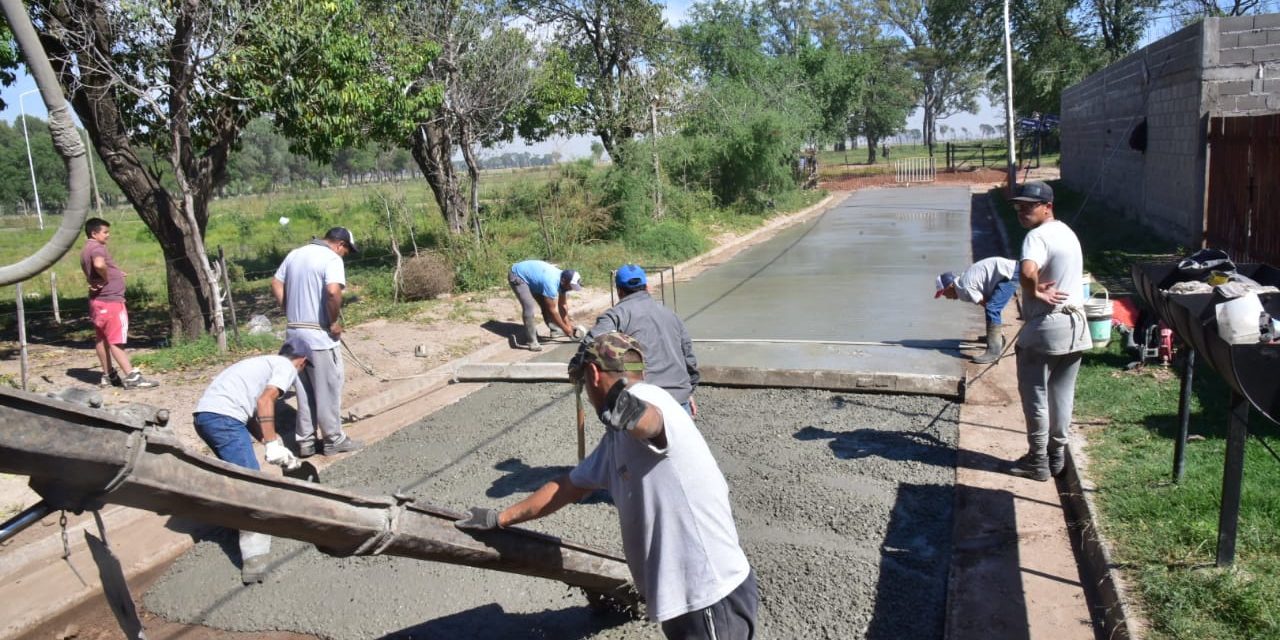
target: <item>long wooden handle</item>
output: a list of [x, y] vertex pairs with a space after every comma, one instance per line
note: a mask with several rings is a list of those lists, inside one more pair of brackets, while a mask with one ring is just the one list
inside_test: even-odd
[[581, 461], [585, 458], [585, 421], [582, 394], [582, 383], [576, 385], [576, 416], [577, 420], [576, 425], [577, 430], [578, 460]]

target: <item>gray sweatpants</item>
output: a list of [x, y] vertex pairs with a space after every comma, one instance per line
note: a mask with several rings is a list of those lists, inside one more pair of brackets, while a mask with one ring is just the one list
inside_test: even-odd
[[753, 569], [742, 584], [721, 600], [703, 609], [692, 611], [662, 622], [661, 627], [665, 637], [669, 640], [750, 640], [755, 637], [756, 620], [759, 601], [755, 576]]
[[1015, 348], [1016, 356], [1018, 386], [1027, 427], [1027, 435], [1030, 453], [1036, 455], [1059, 454], [1067, 444], [1073, 409], [1076, 380], [1083, 354], [1078, 352], [1061, 355], [1052, 355], [1019, 346]]
[[344, 380], [344, 364], [339, 348], [323, 350], [314, 350], [307, 364], [299, 375], [299, 382], [295, 386], [298, 403], [298, 413], [295, 433], [298, 443], [315, 439], [317, 426], [322, 437], [329, 443], [341, 440], [343, 433], [341, 422], [341, 397]]
[[536, 313], [540, 308], [535, 300], [527, 282], [513, 272], [509, 272], [508, 284], [516, 296], [522, 308], [522, 318], [528, 344], [537, 345], [536, 324]]

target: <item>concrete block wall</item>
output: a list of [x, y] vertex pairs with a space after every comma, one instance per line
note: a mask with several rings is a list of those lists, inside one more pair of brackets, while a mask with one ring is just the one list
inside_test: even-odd
[[[1167, 238], [1191, 247], [1198, 245], [1203, 231], [1207, 118], [1211, 117], [1260, 115], [1280, 112], [1280, 14], [1208, 19], [1185, 28], [1126, 57], [1064, 91], [1062, 99], [1062, 177], [1066, 184], [1143, 221]], [[1147, 123], [1147, 148], [1145, 154], [1128, 148], [1128, 133], [1145, 118]]]
[[[1139, 219], [1172, 240], [1188, 244], [1198, 239], [1202, 220], [1203, 142], [1201, 81], [1203, 25], [1197, 24], [1183, 29], [1106, 67], [1063, 93], [1061, 110], [1062, 148], [1062, 179], [1070, 187]], [[1147, 147], [1145, 153], [1129, 146], [1130, 135], [1145, 118], [1147, 125]]]
[[1280, 13], [1212, 19], [1216, 27], [1207, 31], [1205, 66], [1205, 92], [1208, 110], [1211, 116], [1258, 115], [1280, 112]]

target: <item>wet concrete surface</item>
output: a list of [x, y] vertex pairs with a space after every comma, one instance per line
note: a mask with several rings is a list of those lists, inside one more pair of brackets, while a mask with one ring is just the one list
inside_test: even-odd
[[[843, 394], [809, 390], [741, 390], [700, 388], [700, 426], [728, 480], [740, 537], [760, 580], [762, 637], [891, 638], [940, 637], [942, 630], [951, 533], [957, 406], [939, 398]], [[240, 587], [232, 536], [198, 543], [145, 597], [146, 608], [168, 619], [239, 631], [293, 631], [329, 638], [411, 637], [416, 638], [660, 638], [656, 625], [591, 614], [580, 594], [559, 583], [470, 568], [395, 558], [331, 558], [295, 541], [275, 540], [274, 570], [264, 585]], [[445, 507], [504, 506], [517, 500], [575, 463], [574, 398], [564, 384], [495, 384], [429, 416], [327, 470], [325, 484], [381, 492], [400, 490]], [[618, 553], [621, 547], [616, 514], [606, 496], [597, 494], [530, 527]], [[593, 446], [603, 429], [589, 414], [588, 445]]]
[[[965, 362], [959, 352], [960, 339], [979, 331], [982, 322], [978, 306], [933, 299], [935, 277], [944, 270], [961, 270], [970, 264], [970, 191], [963, 187], [861, 190], [811, 221], [790, 229], [679, 286], [677, 310], [694, 338], [741, 341], [696, 344], [700, 362], [709, 366], [752, 366], [788, 369], [829, 369], [846, 371], [945, 375], [961, 379]], [[777, 339], [825, 343], [809, 346], [793, 343], [757, 343], [752, 341]]]

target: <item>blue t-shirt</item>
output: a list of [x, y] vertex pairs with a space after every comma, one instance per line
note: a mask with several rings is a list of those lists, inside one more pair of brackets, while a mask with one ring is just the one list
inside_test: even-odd
[[526, 260], [513, 265], [511, 271], [529, 285], [531, 292], [542, 297], [555, 299], [559, 296], [561, 285], [561, 278], [562, 270], [556, 266], [547, 262], [539, 260]]

